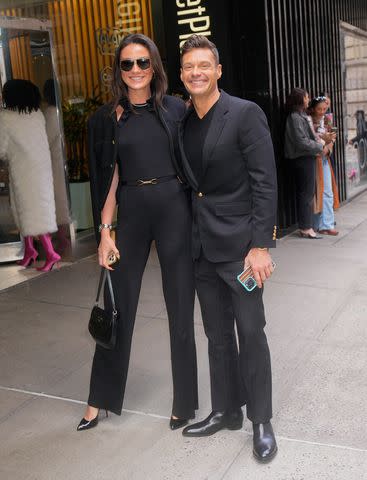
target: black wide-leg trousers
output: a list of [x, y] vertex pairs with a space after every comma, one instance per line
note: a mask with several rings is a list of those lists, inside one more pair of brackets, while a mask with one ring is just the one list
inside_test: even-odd
[[[246, 402], [247, 408], [247, 416], [253, 423], [266, 423], [272, 418], [272, 387], [270, 354], [264, 328], [266, 324], [261, 289], [257, 288], [251, 292], [246, 291], [237, 280], [237, 275], [243, 271], [243, 262], [213, 263], [207, 260], [202, 253], [195, 265], [196, 287], [201, 308], [204, 328], [208, 340], [212, 409], [221, 411], [238, 408]], [[237, 328], [239, 351], [237, 345], [234, 329], [235, 322]]]
[[316, 183], [316, 161], [315, 156], [307, 156], [305, 157], [299, 157], [291, 160], [294, 169], [296, 190], [296, 199], [298, 223], [300, 229], [305, 230], [313, 227], [314, 221], [313, 215], [314, 211], [314, 199]]
[[[116, 350], [107, 350], [97, 345], [93, 361], [90, 386], [89, 405], [121, 414], [128, 370], [132, 338], [143, 273], [147, 262], [152, 241], [154, 239], [161, 268], [163, 289], [169, 323], [173, 385], [173, 396], [172, 415], [182, 418], [193, 418], [198, 404], [196, 353], [194, 335], [193, 311], [194, 307], [194, 274], [191, 253], [191, 215], [187, 195], [178, 181], [175, 179], [168, 182], [139, 187], [131, 186], [124, 186], [120, 189], [116, 237], [121, 258], [111, 275], [119, 318]], [[107, 287], [105, 293], [105, 303], [109, 303]]]

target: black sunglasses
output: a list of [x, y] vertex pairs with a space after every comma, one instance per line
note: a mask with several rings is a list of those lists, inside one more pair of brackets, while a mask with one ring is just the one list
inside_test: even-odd
[[150, 67], [151, 63], [149, 58], [142, 57], [134, 60], [130, 59], [121, 60], [120, 63], [120, 70], [125, 71], [131, 71], [135, 63], [136, 63], [138, 67], [142, 70], [146, 70]]

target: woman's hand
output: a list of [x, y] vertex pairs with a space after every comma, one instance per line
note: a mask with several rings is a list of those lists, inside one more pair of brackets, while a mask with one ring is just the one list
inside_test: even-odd
[[326, 144], [330, 143], [334, 143], [336, 139], [337, 135], [337, 134], [333, 132], [329, 132], [327, 133], [321, 134], [320, 137], [324, 140]]
[[333, 147], [333, 143], [328, 143], [323, 149], [323, 154], [327, 156], [328, 155], [332, 153]]
[[111, 237], [109, 229], [103, 229], [101, 232], [101, 238], [100, 243], [98, 249], [98, 257], [99, 265], [104, 267], [109, 270], [113, 270], [113, 268], [108, 265], [108, 256], [112, 251], [119, 259], [120, 255], [118, 249], [117, 249], [114, 241]]

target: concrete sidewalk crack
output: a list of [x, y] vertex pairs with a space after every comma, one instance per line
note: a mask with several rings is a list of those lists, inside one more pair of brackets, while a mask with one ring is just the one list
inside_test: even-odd
[[[11, 392], [20, 393], [32, 396], [32, 398], [24, 402], [17, 408], [2, 419], [1, 423], [2, 423], [16, 412], [23, 409], [27, 404], [32, 402], [38, 397], [46, 398], [51, 400], [55, 400], [82, 405], [86, 405], [86, 402], [70, 398], [51, 395], [41, 392], [36, 392], [19, 389], [11, 387], [0, 386], [0, 390]], [[324, 447], [358, 452], [367, 454], [367, 448], [365, 449], [358, 448], [345, 445], [332, 444], [301, 439], [292, 438], [276, 434], [276, 439], [285, 441]], [[128, 409], [122, 409], [122, 412], [147, 417], [158, 418], [164, 420], [169, 420], [170, 417], [152, 413]], [[253, 433], [243, 429], [233, 432], [236, 434], [244, 434], [252, 437]], [[245, 447], [242, 447], [234, 460], [235, 461]], [[228, 468], [226, 472], [228, 474]]]

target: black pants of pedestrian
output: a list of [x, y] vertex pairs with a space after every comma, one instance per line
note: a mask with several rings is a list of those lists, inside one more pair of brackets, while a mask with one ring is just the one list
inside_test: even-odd
[[[264, 331], [265, 319], [262, 297], [262, 290], [257, 288], [251, 292], [246, 291], [238, 281], [236, 277], [243, 269], [243, 261], [224, 263], [213, 263], [208, 261], [202, 253], [200, 257], [195, 263], [196, 286], [200, 304], [205, 332], [208, 339], [212, 409], [220, 411], [237, 408], [246, 403], [247, 407], [247, 416], [253, 423], [267, 423], [272, 416], [272, 387], [270, 354], [266, 336]], [[236, 323], [238, 337], [239, 355], [234, 329]]]
[[305, 230], [313, 227], [313, 215], [314, 209], [313, 205], [315, 192], [316, 161], [315, 156], [304, 157], [299, 157], [291, 160], [294, 168], [295, 176], [296, 191], [297, 213], [299, 228]]
[[[132, 337], [141, 285], [142, 278], [152, 242], [154, 239], [162, 273], [163, 290], [169, 322], [173, 384], [173, 398], [172, 415], [182, 418], [193, 418], [198, 407], [196, 353], [195, 349], [193, 316], [194, 300], [194, 274], [191, 253], [191, 215], [187, 195], [178, 181], [175, 179], [168, 182], [139, 187], [125, 186], [121, 188], [120, 193], [116, 238], [121, 258], [111, 275], [117, 307], [120, 315], [118, 330], [117, 347], [112, 352], [96, 345], [92, 369], [89, 400], [89, 405], [121, 414], [128, 370]], [[110, 302], [105, 289], [105, 302]], [[152, 341], [147, 337], [146, 342]]]

